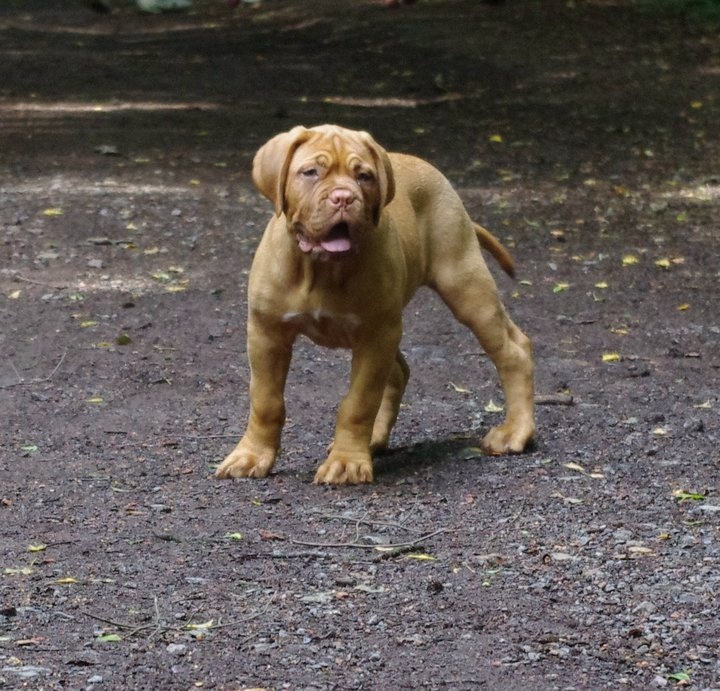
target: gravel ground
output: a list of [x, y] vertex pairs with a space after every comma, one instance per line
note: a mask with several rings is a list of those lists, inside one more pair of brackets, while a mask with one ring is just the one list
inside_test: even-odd
[[[720, 148], [718, 144], [720, 39], [713, 29], [640, 13], [626, 2], [484, 4], [469, 0], [430, 0], [391, 11], [372, 1], [267, 0], [252, 6], [197, 0], [193, 10], [151, 17], [118, 0], [106, 14], [62, 0], [6, 0], [0, 8], [0, 319], [0, 687], [37, 689], [515, 689], [720, 688], [720, 581], [718, 231], [720, 224]], [[407, 309], [403, 347], [413, 372], [390, 451], [377, 460], [374, 485], [334, 489], [312, 485], [348, 375], [347, 354], [300, 343], [287, 390], [289, 420], [276, 473], [261, 481], [215, 481], [211, 471], [237, 440], [246, 417], [248, 376], [244, 340], [246, 278], [254, 248], [271, 210], [250, 183], [249, 164], [257, 147], [277, 131], [327, 121], [369, 130], [389, 149], [422, 155], [446, 172], [474, 216], [511, 246], [520, 274], [515, 283], [494, 271], [512, 318], [533, 338], [537, 364], [539, 442], [532, 452], [513, 458], [483, 458], [476, 446], [503, 402], [494, 371], [472, 338], [430, 292], [420, 292]]]

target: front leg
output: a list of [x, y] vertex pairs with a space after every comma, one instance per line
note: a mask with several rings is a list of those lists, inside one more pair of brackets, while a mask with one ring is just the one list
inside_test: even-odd
[[250, 412], [248, 424], [244, 435], [233, 451], [225, 458], [216, 471], [217, 478], [244, 477], [265, 478], [273, 467], [279, 447], [282, 428], [285, 420], [284, 389], [292, 353], [293, 335], [283, 328], [264, 323], [257, 317], [250, 316], [248, 322], [248, 354], [251, 372], [250, 389]]
[[402, 326], [398, 323], [373, 334], [353, 346], [350, 388], [339, 407], [334, 440], [328, 457], [316, 471], [315, 484], [353, 484], [372, 482], [373, 470], [370, 446], [374, 423], [380, 407], [384, 390], [394, 364], [401, 336]]

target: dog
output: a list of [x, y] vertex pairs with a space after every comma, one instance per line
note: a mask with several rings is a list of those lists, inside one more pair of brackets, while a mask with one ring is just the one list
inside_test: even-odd
[[429, 163], [408, 155], [387, 152], [367, 133], [330, 125], [309, 128], [299, 126], [274, 137], [259, 149], [253, 161], [253, 180], [260, 192], [272, 202], [275, 212], [262, 236], [249, 276], [247, 342], [251, 374], [249, 419], [244, 437], [217, 468], [216, 477], [266, 477], [275, 464], [285, 417], [284, 390], [294, 341], [301, 333], [322, 346], [352, 350], [350, 389], [339, 405], [335, 433], [325, 461], [317, 468], [315, 483], [342, 484], [364, 483], [373, 481], [372, 454], [386, 448], [409, 376], [409, 368], [400, 350], [403, 309], [420, 285], [429, 286], [439, 294], [457, 319], [472, 331], [498, 371], [506, 402], [506, 419], [487, 433], [481, 446], [491, 456], [522, 452], [535, 438], [533, 364], [531, 341], [509, 318], [499, 298], [496, 285], [486, 265], [480, 247], [487, 249], [512, 276], [515, 264], [503, 245], [488, 231], [473, 222], [448, 180]]

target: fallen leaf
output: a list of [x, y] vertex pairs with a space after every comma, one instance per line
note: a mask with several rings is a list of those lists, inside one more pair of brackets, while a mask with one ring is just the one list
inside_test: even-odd
[[504, 410], [504, 406], [497, 404], [491, 399], [484, 407], [484, 411], [490, 413], [499, 413]]
[[678, 305], [675, 310], [682, 311], [686, 311], [690, 309], [690, 304], [686, 303], [685, 303]]
[[607, 363], [621, 361], [621, 354], [614, 352], [610, 352], [602, 354], [602, 361]]
[[558, 293], [566, 291], [569, 289], [571, 284], [564, 282], [557, 282], [553, 288], [553, 293]]
[[43, 551], [48, 548], [46, 544], [39, 543], [37, 544], [30, 544], [27, 549], [28, 552], [34, 553]]
[[12, 291], [8, 296], [9, 299], [17, 299], [21, 296], [21, 292], [23, 292], [19, 289]]
[[42, 213], [43, 215], [49, 217], [53, 217], [63, 215], [64, 211], [59, 208], [45, 208]]
[[102, 397], [96, 396], [97, 397], [93, 397], [86, 399], [85, 403], [96, 404], [100, 404], [104, 402], [104, 400]]
[[708, 400], [704, 402], [699, 404], [696, 404], [692, 407], [699, 409], [710, 409], [712, 408], [712, 404], [710, 400]]
[[579, 464], [572, 462], [564, 463], [564, 467], [581, 473], [593, 479], [604, 479], [604, 474], [597, 472], [590, 472], [586, 471], [584, 467]]
[[214, 623], [212, 619], [206, 622], [197, 624], [191, 623], [187, 624], [185, 628], [192, 631], [201, 630], [206, 630], [211, 629]]
[[467, 389], [463, 388], [455, 384], [451, 381], [450, 383], [449, 381], [450, 386], [458, 393], [472, 393]]
[[275, 533], [271, 531], [260, 529], [259, 532], [260, 539], [264, 541], [281, 541], [286, 539], [281, 534]]
[[669, 258], [662, 258], [655, 261], [655, 265], [666, 270], [670, 268], [671, 264], [671, 262]]
[[30, 567], [8, 567], [4, 569], [4, 574], [9, 575], [30, 575], [35, 571]]
[[100, 642], [119, 642], [123, 640], [122, 637], [117, 634], [112, 633], [110, 634], [102, 634], [95, 639]]
[[58, 579], [54, 582], [57, 584], [64, 585], [69, 585], [74, 584], [79, 582], [78, 580], [73, 577], [64, 577], [62, 578]]
[[234, 532], [232, 533], [228, 533], [225, 537], [231, 540], [236, 541], [241, 541], [245, 538], [241, 532]]
[[435, 561], [436, 557], [423, 553], [412, 553], [405, 556], [406, 559], [411, 559], [423, 561]]
[[705, 495], [698, 493], [685, 491], [685, 490], [680, 489], [678, 490], [674, 490], [672, 494], [673, 498], [678, 501], [685, 501], [689, 500], [694, 501], [705, 501], [706, 497]]
[[495, 143], [503, 143], [503, 139], [502, 135], [498, 134], [494, 134], [489, 136], [489, 141]]
[[569, 462], [562, 465], [570, 470], [574, 470], [581, 473], [586, 474], [586, 469], [585, 471], [584, 467], [579, 464], [573, 462]]
[[667, 429], [660, 427], [659, 427], [652, 430], [652, 434], [656, 435], [657, 436], [666, 436], [668, 433]]
[[600, 289], [606, 289], [609, 287], [607, 283], [608, 282], [603, 281], [594, 284], [594, 287]]
[[667, 678], [674, 681], [681, 682], [689, 683], [691, 680], [691, 675], [686, 671], [677, 672], [672, 674], [667, 675]]
[[640, 260], [636, 255], [631, 254], [627, 254], [622, 257], [622, 266], [630, 266], [638, 264]]

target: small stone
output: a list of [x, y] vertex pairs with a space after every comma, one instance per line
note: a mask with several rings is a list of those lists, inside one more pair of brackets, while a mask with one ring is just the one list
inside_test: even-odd
[[179, 644], [171, 643], [166, 648], [167, 652], [173, 655], [182, 656], [186, 654], [187, 646], [183, 644]]

